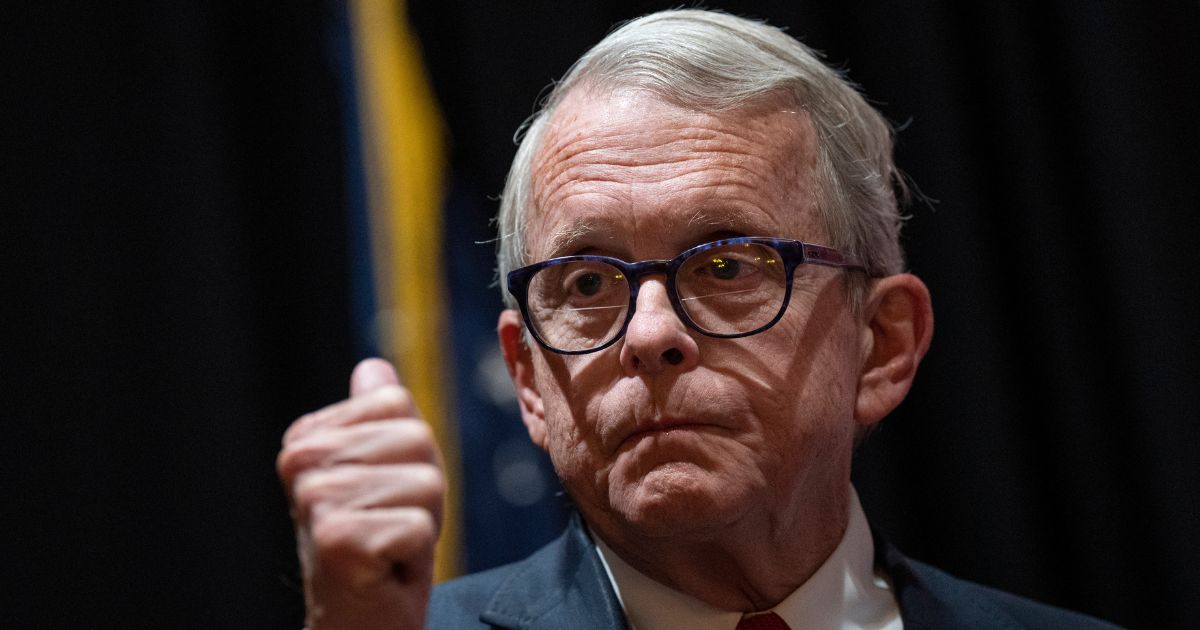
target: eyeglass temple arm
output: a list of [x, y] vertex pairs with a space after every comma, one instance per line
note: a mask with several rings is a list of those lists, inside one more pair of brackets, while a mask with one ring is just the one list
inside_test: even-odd
[[835, 249], [818, 245], [802, 243], [804, 263], [829, 266], [851, 268], [866, 271], [865, 267], [857, 258], [843, 253]]

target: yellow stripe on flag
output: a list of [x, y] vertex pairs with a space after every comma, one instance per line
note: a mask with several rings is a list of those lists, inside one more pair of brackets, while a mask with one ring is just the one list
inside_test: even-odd
[[420, 51], [406, 24], [403, 0], [353, 0], [349, 4], [354, 44], [363, 146], [380, 314], [378, 325], [384, 350], [393, 358], [404, 383], [437, 436], [443, 452], [449, 487], [435, 567], [435, 579], [440, 581], [460, 574], [459, 456], [456, 431], [450, 415], [445, 356], [447, 309], [443, 292], [442, 207], [444, 156], [444, 129], [421, 62]]

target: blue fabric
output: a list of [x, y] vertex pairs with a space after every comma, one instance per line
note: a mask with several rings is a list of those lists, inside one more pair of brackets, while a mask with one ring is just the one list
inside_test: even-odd
[[[429, 607], [427, 629], [505, 628], [531, 630], [627, 629], [624, 617], [610, 583], [577, 514], [560, 537], [525, 560], [436, 586]], [[1004, 629], [1089, 630], [1114, 629], [1118, 627], [1081, 614], [1062, 610], [953, 577], [941, 571], [905, 557], [875, 532], [876, 560], [892, 579], [906, 630], [970, 629], [997, 630]]]

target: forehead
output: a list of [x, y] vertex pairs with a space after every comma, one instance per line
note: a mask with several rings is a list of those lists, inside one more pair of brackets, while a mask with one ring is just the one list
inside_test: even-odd
[[526, 242], [533, 260], [565, 254], [581, 242], [587, 247], [621, 250], [644, 249], [648, 243], [679, 249], [708, 234], [729, 232], [820, 240], [824, 233], [816, 220], [816, 194], [813, 175], [816, 161], [814, 136], [807, 114], [797, 108], [769, 102], [735, 111], [712, 113], [676, 106], [644, 91], [599, 92], [579, 89], [564, 99], [550, 119], [533, 162], [532, 209], [526, 220]]

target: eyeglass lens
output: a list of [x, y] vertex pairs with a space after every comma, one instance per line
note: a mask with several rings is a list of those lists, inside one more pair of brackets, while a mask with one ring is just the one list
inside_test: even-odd
[[[771, 247], [755, 243], [738, 243], [704, 249], [686, 258], [675, 273], [675, 288], [683, 309], [694, 325], [709, 333], [727, 335], [752, 331], [769, 323], [781, 309], [786, 292], [786, 270], [779, 254]], [[545, 267], [531, 278], [527, 298], [532, 322], [543, 341], [559, 350], [574, 351], [595, 348], [608, 342], [621, 332], [630, 304], [629, 281], [620, 269], [607, 263], [595, 261], [574, 261]]]

